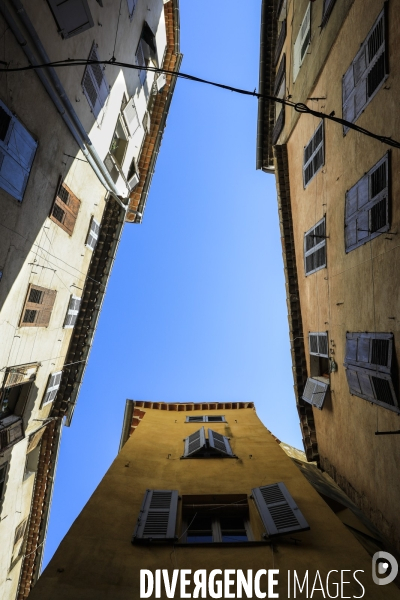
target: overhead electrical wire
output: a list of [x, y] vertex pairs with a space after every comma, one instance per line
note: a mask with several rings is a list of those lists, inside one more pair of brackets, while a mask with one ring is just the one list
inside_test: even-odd
[[294, 102], [290, 100], [276, 97], [272, 95], [262, 94], [258, 92], [243, 89], [208, 80], [184, 73], [155, 67], [134, 65], [130, 63], [124, 63], [113, 59], [105, 61], [97, 60], [75, 59], [69, 59], [36, 65], [28, 65], [24, 67], [0, 68], [0, 72], [17, 72], [58, 67], [85, 66], [93, 64], [102, 65], [115, 66], [142, 71], [143, 70], [156, 73], [170, 75], [175, 77], [209, 85], [236, 93], [255, 97], [259, 99], [269, 100], [293, 108], [296, 112], [313, 115], [324, 120], [329, 120], [367, 136], [377, 140], [392, 147], [400, 149], [400, 142], [395, 140], [388, 136], [380, 135], [344, 119], [335, 116], [334, 111], [329, 114], [314, 110], [301, 102]]

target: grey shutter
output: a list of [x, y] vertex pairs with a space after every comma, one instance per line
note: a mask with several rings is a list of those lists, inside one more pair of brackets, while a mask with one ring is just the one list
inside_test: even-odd
[[[104, 105], [109, 94], [109, 87], [104, 74], [104, 68], [99, 64], [88, 64], [85, 70], [82, 82], [83, 90], [96, 119]], [[99, 59], [95, 44], [93, 44], [89, 57], [89, 60], [98, 61]]]
[[174, 540], [176, 523], [178, 498], [178, 491], [174, 490], [146, 490], [143, 502], [133, 536], [132, 542], [143, 540]]
[[253, 489], [252, 494], [268, 536], [274, 536], [282, 534], [286, 534], [298, 531], [304, 531], [310, 529], [308, 524], [283, 482], [277, 483]]
[[346, 373], [350, 393], [357, 396], [390, 409], [400, 412], [399, 405], [394, 388], [391, 375], [377, 371], [375, 371], [356, 366], [347, 366]]
[[47, 388], [42, 403], [42, 407], [50, 402], [54, 401], [61, 383], [62, 371], [60, 371], [55, 373], [51, 374]]
[[393, 349], [393, 334], [389, 333], [354, 333], [348, 332], [346, 335], [346, 353], [344, 365], [349, 366], [353, 365], [385, 373], [390, 373], [391, 369]]
[[309, 333], [309, 354], [313, 355], [325, 357], [329, 357], [328, 348], [328, 334], [325, 332], [321, 333]]
[[86, 242], [86, 246], [93, 250], [94, 250], [95, 247], [98, 239], [100, 228], [100, 226], [98, 222], [92, 217], [90, 225]]
[[297, 76], [301, 65], [305, 57], [306, 53], [311, 41], [311, 4], [309, 2], [298, 34], [294, 45], [293, 58], [293, 82], [295, 82]]
[[80, 308], [81, 298], [75, 297], [76, 296], [71, 296], [64, 324], [64, 328], [71, 328], [75, 325]]
[[201, 429], [190, 435], [184, 440], [185, 444], [184, 449], [184, 457], [188, 457], [193, 455], [205, 447], [206, 444], [204, 426]]
[[129, 17], [131, 21], [133, 17], [134, 9], [135, 9], [137, 0], [127, 0], [129, 16]]
[[48, 0], [54, 16], [57, 22], [60, 32], [64, 38], [68, 38], [80, 33], [94, 26], [94, 23], [90, 11], [87, 0]]
[[309, 275], [322, 268], [326, 267], [326, 240], [325, 217], [308, 231], [304, 236], [304, 260], [305, 276]]
[[303, 183], [305, 188], [324, 164], [324, 124], [322, 120], [304, 150], [303, 167]]
[[140, 126], [140, 124], [135, 104], [133, 98], [131, 98], [124, 109], [123, 113], [127, 126], [130, 135], [133, 136], [136, 131]]
[[208, 428], [208, 434], [209, 444], [210, 448], [212, 448], [225, 455], [232, 457], [234, 457], [228, 438]]
[[37, 147], [37, 143], [24, 127], [9, 110], [4, 103], [0, 101], [0, 125], [1, 129], [0, 134], [0, 187], [9, 193], [15, 198], [20, 201], [22, 200]]
[[312, 378], [308, 378], [303, 392], [302, 399], [319, 409], [322, 409], [323, 405], [327, 392], [329, 388], [329, 383], [325, 383], [319, 380]]
[[[138, 44], [135, 56], [136, 65], [137, 65], [141, 67], [146, 67], [146, 65], [143, 48], [142, 42], [141, 38]], [[142, 85], [143, 85], [146, 78], [147, 72], [147, 71], [143, 69], [139, 71], [139, 78]]]
[[345, 224], [345, 247], [347, 253], [373, 239], [390, 228], [389, 213], [389, 152], [382, 159], [371, 168], [369, 172], [365, 175], [346, 193]]
[[336, 0], [324, 0], [323, 7], [323, 16], [322, 20], [321, 27], [324, 27], [328, 20], [331, 13]]

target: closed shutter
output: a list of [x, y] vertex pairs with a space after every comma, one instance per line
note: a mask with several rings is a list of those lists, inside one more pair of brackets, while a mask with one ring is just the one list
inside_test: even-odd
[[140, 124], [135, 103], [132, 97], [128, 102], [123, 112], [123, 115], [130, 135], [133, 136], [134, 134], [140, 126]]
[[322, 120], [311, 138], [304, 151], [303, 166], [303, 183], [305, 188], [324, 164], [324, 125]]
[[[280, 88], [283, 80], [284, 80], [286, 71], [286, 55], [284, 54], [281, 61], [275, 78], [274, 93], [275, 97], [277, 95]], [[279, 96], [283, 98], [284, 94]]]
[[400, 412], [399, 405], [394, 388], [391, 375], [377, 371], [370, 370], [355, 366], [349, 366], [345, 369], [350, 393], [357, 396], [375, 403], [387, 408]]
[[373, 239], [390, 228], [389, 209], [389, 152], [379, 162], [350, 189], [346, 192], [345, 207], [345, 245], [347, 253]]
[[134, 11], [136, 4], [137, 0], [127, 0], [128, 9], [129, 15], [130, 20], [132, 20]]
[[329, 357], [328, 350], [328, 334], [325, 332], [321, 333], [309, 333], [309, 353], [312, 355], [324, 357]]
[[324, 27], [328, 20], [336, 1], [337, 0], [324, 0], [323, 5], [323, 16], [322, 20], [321, 27]]
[[27, 453], [29, 453], [35, 449], [38, 446], [45, 431], [45, 427], [42, 427], [40, 430], [30, 436], [28, 445], [27, 449]]
[[[96, 119], [104, 105], [109, 94], [109, 87], [104, 74], [104, 68], [99, 64], [88, 64], [85, 70], [82, 82], [83, 90]], [[99, 59], [97, 52], [96, 45], [93, 44], [89, 57], [89, 61], [98, 61]]]
[[51, 290], [31, 284], [28, 289], [27, 297], [23, 309], [19, 325], [21, 327], [32, 326], [39, 327], [37, 326], [47, 327], [49, 323], [57, 292], [55, 290]]
[[54, 373], [50, 375], [49, 381], [42, 403], [42, 407], [51, 402], [55, 399], [58, 390], [60, 386], [62, 375], [62, 371]]
[[208, 434], [209, 444], [210, 448], [214, 449], [222, 454], [227, 456], [234, 457], [228, 438], [208, 428]]
[[[343, 118], [351, 122], [355, 122], [366, 106], [381, 86], [385, 79], [388, 72], [387, 65], [385, 19], [386, 1], [385, 8], [379, 15], [368, 35], [350, 66], [343, 77], [342, 86], [342, 96]], [[344, 126], [344, 133], [347, 133], [348, 127]]]
[[23, 126], [9, 110], [4, 103], [0, 101], [0, 187], [6, 191], [15, 198], [20, 201], [22, 200], [37, 147], [37, 143]]
[[[5, 485], [6, 476], [8, 463], [7, 463], [0, 465], [0, 507], [1, 509], [1, 504], [3, 497], [3, 493]], [[1, 447], [1, 441], [0, 443], [0, 449]], [[0, 435], [0, 440], [1, 438], [1, 433]]]
[[68, 38], [78, 34], [94, 26], [94, 23], [90, 11], [87, 0], [48, 0], [50, 6], [63, 38]]
[[0, 431], [0, 450], [2, 450], [9, 446], [13, 445], [19, 441], [24, 438], [23, 425], [21, 417], [16, 417], [14, 414], [2, 420], [3, 427]]
[[50, 218], [52, 220], [70, 235], [72, 235], [80, 207], [80, 201], [65, 183], [61, 183], [58, 188], [57, 194], [51, 211]]
[[346, 347], [345, 366], [354, 365], [386, 373], [390, 373], [391, 369], [393, 349], [393, 334], [389, 333], [354, 333], [348, 332], [346, 335]]
[[64, 324], [64, 328], [72, 328], [75, 326], [80, 307], [81, 299], [72, 295], [69, 304]]
[[[145, 57], [144, 54], [142, 40], [140, 40], [136, 50], [135, 59], [136, 65], [140, 67], [146, 67]], [[143, 85], [146, 78], [147, 73], [146, 70], [142, 69], [139, 72], [139, 76], [141, 84]]]
[[326, 267], [327, 262], [326, 259], [326, 241], [325, 218], [324, 218], [304, 234], [304, 260], [305, 276], [309, 275], [322, 268]]
[[204, 426], [202, 428], [185, 438], [184, 443], [184, 453], [183, 457], [187, 457], [191, 456], [195, 454], [199, 451], [204, 449], [206, 445], [205, 434]]
[[252, 494], [268, 536], [273, 536], [290, 533], [298, 531], [304, 531], [310, 529], [308, 524], [283, 482], [273, 484], [264, 486], [252, 490]]
[[95, 247], [97, 242], [100, 230], [100, 226], [98, 222], [92, 217], [90, 225], [86, 242], [86, 246], [90, 248], [93, 251]]
[[322, 409], [324, 401], [326, 397], [329, 387], [329, 383], [325, 383], [319, 380], [312, 378], [308, 378], [303, 392], [302, 399], [319, 409]]
[[175, 535], [178, 498], [178, 491], [174, 490], [146, 490], [146, 491], [132, 540], [133, 543], [144, 540], [175, 540]]
[[304, 59], [311, 41], [311, 3], [308, 3], [307, 9], [298, 33], [294, 47], [293, 60], [293, 83], [296, 80], [299, 70]]

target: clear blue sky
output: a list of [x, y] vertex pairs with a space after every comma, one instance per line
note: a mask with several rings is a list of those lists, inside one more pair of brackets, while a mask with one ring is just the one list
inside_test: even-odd
[[[253, 401], [264, 424], [284, 442], [302, 448], [293, 388], [282, 258], [274, 177], [255, 170], [257, 99], [182, 80], [178, 81], [142, 225], [126, 225], [108, 289], [93, 347], [71, 428], [64, 428], [45, 554], [45, 565], [117, 454], [126, 398], [172, 402]], [[258, 87], [259, 43], [261, 0], [239, 0], [180, 0], [182, 71], [227, 84], [252, 90]]]

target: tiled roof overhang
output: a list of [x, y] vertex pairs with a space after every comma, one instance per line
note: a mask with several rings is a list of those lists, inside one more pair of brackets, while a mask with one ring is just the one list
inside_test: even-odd
[[[154, 98], [150, 116], [150, 132], [146, 135], [143, 143], [138, 165], [140, 176], [139, 183], [131, 193], [128, 209], [126, 215], [126, 222], [140, 223], [143, 215], [152, 178], [166, 123], [168, 113], [177, 78], [172, 75], [166, 75], [166, 84], [161, 91]], [[180, 53], [179, 32], [179, 9], [178, 0], [171, 0], [164, 5], [167, 40], [167, 47], [161, 68], [167, 71], [179, 71], [182, 58]]]
[[295, 397], [299, 415], [305, 453], [308, 461], [319, 461], [315, 424], [311, 405], [302, 400], [302, 395], [307, 379], [307, 371], [300, 301], [296, 262], [290, 192], [289, 171], [287, 145], [276, 145], [274, 149], [277, 169], [276, 174], [280, 229], [283, 257], [290, 338]]
[[[274, 60], [277, 35], [277, 23], [276, 12], [277, 0], [263, 0], [262, 5], [260, 43], [259, 89], [259, 94], [274, 95], [275, 73]], [[259, 97], [258, 104], [257, 142], [256, 157], [256, 169], [260, 169], [266, 172], [274, 172], [274, 165], [272, 143], [272, 136], [275, 119], [275, 103]]]

